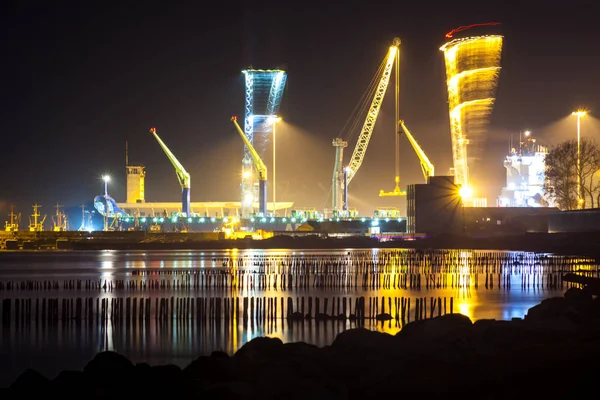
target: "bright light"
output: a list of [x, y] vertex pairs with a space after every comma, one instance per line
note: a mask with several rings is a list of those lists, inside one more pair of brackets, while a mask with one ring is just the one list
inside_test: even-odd
[[242, 177], [245, 179], [247, 179], [251, 177], [251, 172], [250, 170], [246, 170], [242, 172]]
[[269, 118], [269, 122], [273, 124], [275, 124], [281, 122], [282, 118], [277, 116], [270, 116]]
[[587, 115], [587, 111], [583, 110], [578, 110], [573, 112], [572, 111], [572, 115], [574, 115], [580, 118], [586, 115]]
[[466, 200], [471, 199], [473, 195], [473, 191], [470, 187], [466, 186], [460, 188], [459, 193], [462, 199]]
[[110, 182], [111, 178], [109, 175], [103, 175], [102, 178], [102, 180], [106, 183]]
[[531, 131], [528, 130], [524, 132], [524, 134], [527, 138], [528, 137], [531, 135]]

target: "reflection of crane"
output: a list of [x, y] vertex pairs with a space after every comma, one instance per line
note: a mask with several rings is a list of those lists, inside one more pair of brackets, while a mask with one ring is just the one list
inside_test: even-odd
[[[347, 167], [342, 171], [337, 171], [336, 175], [340, 181], [333, 183], [332, 193], [337, 193], [340, 187], [344, 187], [344, 200], [343, 204], [334, 204], [334, 211], [338, 212], [344, 210], [344, 212], [348, 210], [347, 192], [347, 186], [352, 180], [362, 163], [382, 104], [390, 79], [395, 60], [397, 60], [400, 40], [396, 37], [389, 49], [383, 64], [382, 73], [369, 109], [356, 145], [352, 154], [351, 159]], [[337, 153], [342, 148], [336, 145], [336, 157], [340, 155]], [[334, 196], [334, 202], [339, 202], [339, 196]]]
[[267, 170], [266, 166], [237, 122], [237, 117], [233, 116], [231, 119], [237, 129], [249, 152], [259, 176], [259, 212], [262, 216], [266, 216], [267, 208], [267, 188], [266, 184], [267, 178]]
[[182, 214], [185, 216], [191, 216], [190, 205], [190, 175], [181, 164], [174, 155], [168, 148], [165, 144], [159, 137], [156, 132], [156, 128], [151, 128], [150, 131], [154, 136], [174, 167], [176, 171], [177, 177], [182, 188]]
[[413, 148], [419, 159], [422, 170], [426, 181], [428, 181], [428, 178], [434, 176], [434, 165], [430, 161], [424, 152], [410, 132], [405, 125], [403, 120], [400, 120], [399, 123], [401, 127]]

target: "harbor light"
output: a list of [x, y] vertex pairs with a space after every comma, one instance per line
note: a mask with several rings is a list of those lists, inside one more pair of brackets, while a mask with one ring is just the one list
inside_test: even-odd
[[588, 114], [586, 111], [579, 109], [571, 113], [577, 117], [577, 173], [577, 208], [580, 209], [582, 208], [584, 202], [582, 197], [581, 178], [581, 125], [581, 118]]
[[468, 186], [464, 186], [459, 189], [459, 194], [463, 200], [468, 200], [472, 198], [473, 194], [473, 190]]
[[109, 183], [111, 179], [110, 175], [104, 175], [103, 174], [102, 179], [104, 183], [104, 194], [105, 196], [108, 195], [108, 183]]

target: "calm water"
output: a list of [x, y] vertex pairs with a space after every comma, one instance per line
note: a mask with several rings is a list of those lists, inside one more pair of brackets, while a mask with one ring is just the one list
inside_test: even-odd
[[[151, 299], [152, 308], [156, 298], [242, 297], [292, 298], [295, 306], [297, 299], [347, 297], [351, 304], [357, 296], [410, 298], [414, 307], [415, 299], [421, 297], [454, 297], [454, 312], [462, 313], [473, 319], [507, 319], [524, 316], [528, 309], [545, 298], [561, 295], [565, 288], [551, 284], [561, 272], [579, 270], [596, 271], [598, 267], [589, 260], [573, 257], [560, 257], [544, 254], [505, 252], [440, 251], [425, 254], [408, 250], [330, 251], [241, 251], [125, 251], [22, 253], [0, 253], [0, 299], [86, 298], [105, 299], [132, 297]], [[232, 353], [252, 338], [263, 335], [278, 337], [285, 341], [304, 341], [318, 345], [329, 345], [336, 334], [355, 325], [349, 321], [314, 321], [292, 322], [282, 319], [239, 322], [227, 319], [202, 323], [186, 318], [157, 321], [153, 309], [149, 320], [130, 323], [68, 323], [49, 327], [36, 322], [3, 324], [0, 334], [0, 351], [2, 358], [0, 386], [8, 386], [26, 367], [32, 367], [51, 377], [63, 369], [80, 369], [100, 350], [114, 350], [123, 353], [135, 362], [170, 363], [184, 366], [199, 355], [221, 350]], [[367, 328], [394, 333], [402, 326], [395, 321], [380, 323], [366, 321]], [[45, 282], [57, 283], [58, 288], [21, 288], [21, 282]], [[290, 288], [280, 284], [291, 275], [305, 277]], [[215, 276], [228, 273], [230, 281], [210, 281], [208, 276]], [[64, 287], [64, 282], [81, 280], [81, 286]], [[107, 289], [86, 287], [86, 282], [93, 282]], [[416, 284], [416, 275], [422, 275], [420, 288]], [[266, 285], [258, 285], [260, 275]], [[486, 278], [492, 279], [486, 288]]]

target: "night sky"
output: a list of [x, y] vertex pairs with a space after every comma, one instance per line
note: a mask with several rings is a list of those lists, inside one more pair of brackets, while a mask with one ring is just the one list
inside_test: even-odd
[[[146, 201], [179, 201], [180, 189], [173, 168], [148, 130], [153, 126], [191, 174], [192, 201], [239, 201], [239, 179], [243, 145], [229, 118], [244, 113], [243, 69], [249, 66], [262, 69], [285, 68], [289, 75], [280, 113], [284, 121], [277, 130], [277, 201], [294, 201], [298, 207], [330, 208], [329, 192], [334, 158], [333, 137], [348, 135], [341, 131], [396, 36], [401, 38], [400, 114], [436, 167], [436, 174], [446, 174], [452, 163], [442, 46], [445, 33], [458, 26], [498, 20], [505, 39], [496, 105], [490, 125], [485, 158], [479, 166], [489, 173], [489, 184], [482, 188], [493, 206], [505, 179], [502, 160], [507, 151], [509, 136], [527, 128], [549, 146], [575, 135], [571, 111], [581, 106], [600, 116], [600, 88], [597, 16], [589, 2], [561, 1], [542, 1], [462, 2], [349, 2], [342, 7], [336, 2], [282, 2], [261, 6], [235, 2], [217, 2], [209, 7], [176, 5], [172, 2], [94, 2], [82, 2], [86, 7], [33, 7], [38, 2], [4, 2], [0, 20], [3, 59], [1, 97], [2, 156], [0, 160], [0, 212], [7, 213], [7, 205], [14, 204], [26, 215], [36, 201], [49, 213], [53, 204], [77, 205], [102, 193], [101, 174], [111, 173], [110, 193], [119, 201], [125, 201], [125, 140], [129, 143], [129, 160], [147, 167]], [[350, 186], [350, 205], [369, 215], [376, 206], [403, 206], [396, 198], [378, 198], [379, 189], [392, 190], [394, 173], [393, 134], [393, 90], [388, 91], [364, 163]], [[401, 185], [424, 182], [418, 162], [407, 141], [402, 140]], [[589, 117], [583, 127], [584, 135], [598, 137], [600, 123]], [[347, 160], [355, 142], [347, 148]]]

